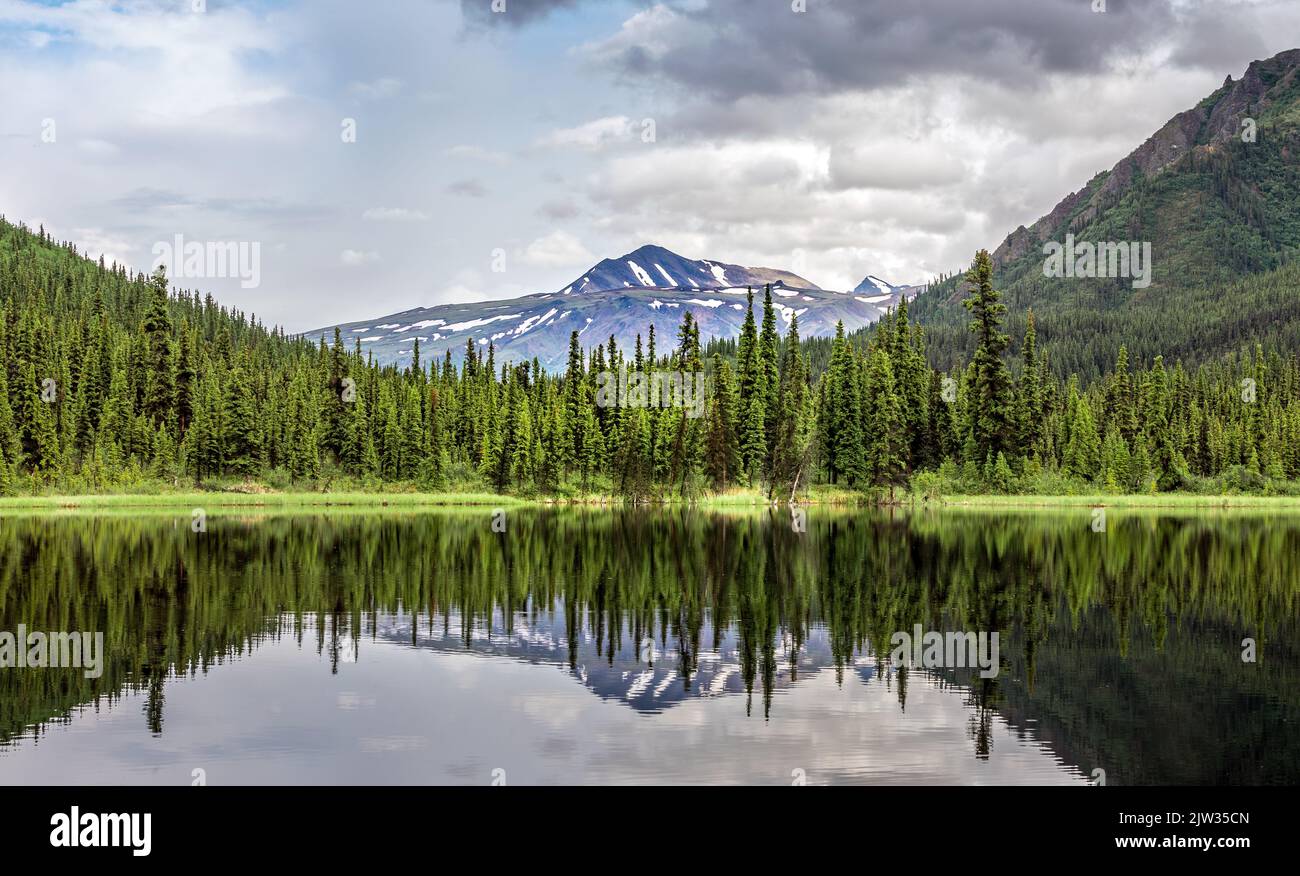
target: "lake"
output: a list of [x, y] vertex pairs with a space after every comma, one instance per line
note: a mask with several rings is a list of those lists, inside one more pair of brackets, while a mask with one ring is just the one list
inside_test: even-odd
[[[518, 509], [496, 518], [487, 508], [434, 511], [211, 513], [196, 533], [188, 511], [0, 516], [0, 630], [103, 632], [104, 654], [98, 678], [78, 668], [0, 667], [0, 784], [602, 784], [606, 783], [881, 784], [1295, 784], [1300, 782], [1300, 653], [1294, 644], [1300, 613], [1300, 517], [1266, 512], [1110, 512], [1100, 528], [1090, 510], [906, 511], [672, 510]], [[995, 669], [903, 659], [892, 651], [896, 632], [997, 633]]]

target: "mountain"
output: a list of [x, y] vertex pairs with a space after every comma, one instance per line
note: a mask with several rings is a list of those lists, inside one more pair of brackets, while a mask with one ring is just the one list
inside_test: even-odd
[[660, 246], [646, 245], [616, 259], [604, 259], [564, 288], [562, 294], [580, 293], [626, 288], [675, 288], [712, 289], [749, 286], [760, 287], [769, 283], [816, 290], [816, 285], [791, 272], [767, 268], [750, 268], [705, 260], [687, 259]]
[[[1220, 156], [1228, 157], [1241, 147], [1259, 145], [1259, 127], [1267, 124], [1293, 127], [1300, 122], [1300, 49], [1287, 51], [1265, 61], [1253, 62], [1239, 81], [1228, 76], [1221, 88], [1192, 108], [1176, 115], [1148, 140], [1106, 172], [1097, 175], [1086, 187], [1063, 198], [1052, 211], [1028, 228], [1022, 226], [1011, 232], [993, 254], [995, 265], [1013, 265], [1027, 254], [1037, 254], [1044, 241], [1061, 239], [1067, 231], [1079, 232], [1115, 226], [1111, 213], [1142, 184], [1169, 170], [1173, 177], [1157, 188], [1167, 192], [1187, 181], [1184, 177]], [[1196, 185], [1189, 193], [1173, 198], [1170, 207], [1186, 206], [1203, 214], [1217, 205], [1204, 203], [1200, 195], [1213, 194]], [[1250, 125], [1247, 120], [1253, 121], [1256, 140], [1252, 143], [1244, 138]], [[1254, 197], [1266, 197], [1266, 191], [1247, 185]], [[1211, 242], [1201, 234], [1198, 241], [1184, 241], [1185, 245]], [[1133, 229], [1156, 226], [1154, 222], [1139, 222]], [[1242, 219], [1248, 219], [1245, 203], [1238, 207]], [[1254, 182], [1239, 175], [1232, 183]], [[1293, 232], [1287, 241], [1293, 246], [1298, 242]], [[1258, 260], [1260, 267], [1271, 264], [1267, 258]]]
[[[797, 313], [802, 336], [832, 336], [840, 320], [849, 332], [869, 325], [916, 287], [871, 285], [867, 294], [827, 291], [791, 272], [767, 268], [748, 268], [717, 261], [688, 259], [659, 246], [647, 245], [616, 259], [604, 259], [560, 290], [512, 299], [419, 308], [337, 326], [350, 349], [356, 340], [382, 364], [409, 362], [417, 338], [423, 362], [441, 358], [449, 349], [457, 360], [470, 339], [483, 348], [493, 343], [498, 361], [537, 360], [548, 369], [561, 368], [567, 359], [571, 331], [578, 331], [584, 347], [591, 348], [613, 336], [621, 348], [632, 349], [638, 332], [647, 345], [649, 328], [654, 325], [658, 352], [674, 347], [682, 316], [688, 309], [699, 323], [701, 339], [738, 337], [744, 320], [747, 288], [755, 290], [755, 318], [760, 320], [764, 286], [770, 283], [782, 333]], [[334, 325], [302, 333], [307, 339], [332, 338]]]
[[[1242, 344], [1259, 342], [1300, 350], [1300, 288], [1295, 258], [1300, 249], [1300, 48], [1249, 65], [1241, 79], [1228, 78], [1218, 90], [1170, 120], [1130, 154], [1063, 199], [1046, 215], [1011, 232], [994, 251], [995, 281], [1009, 309], [1007, 329], [1016, 342], [1024, 330], [1028, 309], [1033, 308], [1040, 342], [1051, 349], [1053, 367], [1061, 374], [1077, 372], [1086, 379], [1112, 367], [1120, 345], [1126, 345], [1131, 359], [1149, 362], [1157, 356], [1190, 364], [1237, 350]], [[935, 365], [946, 368], [967, 360], [974, 343], [961, 302], [967, 290], [959, 273], [933, 284], [911, 312], [926, 324]], [[1048, 248], [1071, 240], [1096, 245], [1135, 244], [1150, 251], [1150, 282], [1134, 276], [1046, 277]]]
[[899, 301], [905, 298], [910, 301], [926, 287], [922, 285], [916, 285], [896, 286], [869, 273], [853, 291], [852, 295], [865, 297], [869, 302], [885, 308], [891, 308], [897, 305]]
[[[411, 617], [402, 614], [380, 621], [373, 634], [381, 640], [432, 651], [464, 653], [468, 649], [479, 655], [562, 669], [603, 701], [621, 704], [641, 714], [656, 714], [698, 698], [748, 694], [744, 664], [744, 644], [735, 628], [716, 630], [705, 620], [699, 632], [701, 640], [714, 645], [696, 653], [691, 673], [683, 678], [679, 661], [669, 660], [648, 661], [644, 643], [624, 640], [614, 646], [600, 640], [586, 624], [565, 625], [565, 606], [557, 606], [553, 611], [530, 618], [516, 618], [508, 633], [464, 624], [458, 612], [451, 612], [446, 629], [441, 625], [412, 629]], [[794, 656], [794, 666], [784, 660], [765, 683], [772, 691], [790, 689], [837, 665], [833, 642], [824, 627], [811, 629]], [[854, 656], [847, 668], [866, 684], [878, 678], [875, 654], [862, 653]], [[670, 640], [667, 647], [669, 655], [681, 644]]]

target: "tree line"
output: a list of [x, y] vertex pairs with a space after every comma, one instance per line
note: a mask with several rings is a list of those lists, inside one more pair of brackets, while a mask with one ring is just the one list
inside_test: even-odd
[[[1288, 491], [1300, 474], [1300, 362], [1261, 347], [1187, 370], [1180, 362], [1131, 362], [1123, 346], [1110, 372], [1088, 382], [1058, 375], [1037, 337], [1032, 309], [1018, 351], [1013, 356], [989, 255], [980, 251], [968, 276], [972, 353], [964, 365], [943, 372], [928, 365], [927, 334], [902, 301], [862, 342], [838, 329], [825, 357], [813, 356], [794, 317], [782, 334], [769, 290], [749, 306], [739, 339], [702, 345], [698, 325], [687, 311], [675, 338], [640, 337], [626, 350], [612, 337], [585, 351], [572, 335], [566, 369], [552, 375], [533, 361], [497, 363], [495, 346], [467, 338], [463, 355], [425, 363], [416, 342], [409, 362], [380, 366], [355, 342], [291, 337], [197, 293], [171, 289], [162, 271], [147, 276], [89, 261], [43, 232], [0, 223], [0, 491], [75, 493], [248, 481], [269, 488], [417, 488], [555, 495], [594, 494], [649, 500], [751, 487], [783, 501], [822, 484], [884, 497], [908, 486], [934, 491], [1213, 490]], [[707, 376], [707, 402], [698, 418], [684, 406], [597, 404], [600, 374], [671, 372]]]

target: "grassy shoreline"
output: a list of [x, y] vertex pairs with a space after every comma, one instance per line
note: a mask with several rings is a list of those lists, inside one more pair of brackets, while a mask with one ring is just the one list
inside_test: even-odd
[[[580, 507], [623, 507], [624, 501], [607, 496], [543, 497], [532, 498], [480, 492], [286, 492], [190, 491], [169, 493], [24, 496], [0, 497], [0, 511], [47, 512], [173, 508], [216, 510], [290, 510], [298, 508], [370, 508], [575, 506]], [[927, 498], [900, 493], [895, 507], [918, 509], [971, 508], [989, 509], [1107, 507], [1115, 508], [1184, 509], [1253, 508], [1300, 511], [1300, 497], [1240, 495], [1206, 495], [1183, 493], [1153, 494], [1033, 495], [950, 495]], [[653, 506], [738, 507], [765, 507], [771, 504], [760, 490], [738, 490], [709, 495], [690, 502], [674, 499], [644, 503]], [[818, 507], [872, 507], [869, 496], [840, 489], [820, 488], [799, 497], [799, 505]]]
[[56, 496], [0, 497], [0, 510], [46, 510], [50, 511], [131, 508], [178, 508], [237, 509], [315, 507], [418, 507], [422, 506], [491, 507], [519, 506], [534, 503], [516, 497], [483, 493], [375, 493], [353, 492], [329, 493], [286, 492], [250, 493], [226, 492], [179, 492], [151, 494], [103, 494]]
[[1171, 508], [1256, 508], [1300, 511], [1300, 497], [1290, 496], [1223, 495], [1207, 495], [1187, 493], [1165, 493], [1161, 494], [1109, 494], [1041, 496], [1037, 495], [958, 495], [946, 496], [925, 504], [942, 507], [1019, 508], [1052, 507]]

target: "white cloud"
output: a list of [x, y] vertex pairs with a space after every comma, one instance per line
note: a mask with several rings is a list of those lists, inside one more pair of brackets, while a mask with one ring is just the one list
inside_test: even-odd
[[560, 229], [530, 243], [519, 257], [525, 264], [542, 267], [567, 267], [584, 268], [598, 260], [572, 233]]
[[560, 129], [551, 132], [539, 140], [539, 145], [562, 148], [566, 147], [590, 150], [597, 150], [614, 143], [631, 141], [637, 128], [629, 117], [620, 115], [597, 119], [575, 127]]
[[966, 175], [966, 168], [958, 156], [931, 141], [910, 141], [898, 139], [874, 139], [867, 143], [838, 146], [831, 149], [829, 163], [830, 184], [837, 188], [869, 188], [899, 190], [913, 190], [959, 183]]
[[686, 18], [665, 5], [657, 4], [649, 9], [636, 13], [624, 22], [618, 32], [606, 38], [586, 43], [577, 50], [579, 55], [596, 62], [605, 63], [631, 53], [650, 60], [660, 59], [676, 47], [694, 44], [703, 47], [708, 41], [707, 35], [695, 32]]
[[345, 266], [350, 267], [357, 267], [381, 261], [379, 253], [372, 251], [360, 251], [349, 249], [345, 249], [340, 254], [340, 263]]
[[[137, 113], [157, 126], [190, 125], [203, 120], [229, 126], [233, 108], [263, 105], [284, 98], [288, 93], [277, 84], [245, 72], [243, 59], [252, 52], [273, 54], [283, 49], [282, 33], [249, 10], [230, 7], [212, 8], [205, 14], [178, 13], [174, 6], [141, 0], [112, 4], [90, 0], [50, 6], [25, 0], [0, 1], [0, 23], [40, 29], [51, 34], [71, 52], [87, 52], [75, 66], [60, 72], [60, 90], [79, 115], [118, 103], [114, 98], [122, 93], [149, 94], [149, 100], [139, 102]], [[27, 87], [21, 78], [6, 77], [6, 91], [15, 94]], [[223, 119], [211, 119], [211, 114], [219, 110], [227, 113]], [[49, 75], [47, 70], [30, 70], [29, 76]], [[43, 41], [33, 40], [36, 50], [45, 46]]]
[[[129, 241], [102, 228], [75, 228], [70, 239], [81, 253], [91, 259], [103, 258], [106, 264], [116, 263], [120, 265], [130, 264], [129, 255], [138, 248]], [[53, 229], [46, 228], [55, 237], [61, 236]]]

